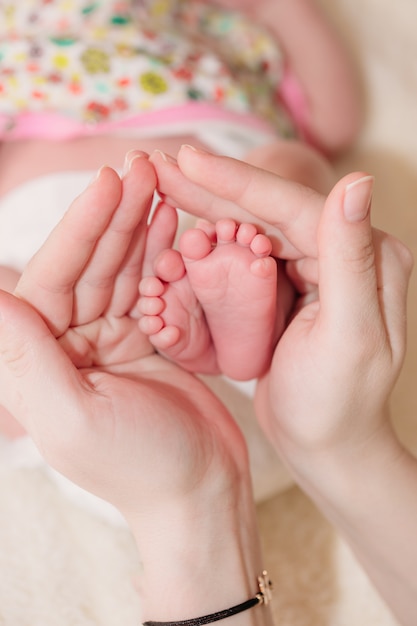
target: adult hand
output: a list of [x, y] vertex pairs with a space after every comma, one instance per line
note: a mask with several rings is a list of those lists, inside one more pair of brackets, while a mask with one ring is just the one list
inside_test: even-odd
[[[140, 583], [143, 618], [161, 621], [190, 618], [211, 613], [245, 600], [256, 594], [256, 578], [263, 567], [257, 535], [247, 451], [243, 437], [226, 409], [198, 379], [154, 353], [147, 339], [139, 332], [136, 308], [138, 282], [153, 246], [170, 245], [173, 234], [160, 227], [164, 213], [163, 208], [148, 228], [147, 219], [156, 183], [155, 173], [145, 154], [128, 154], [127, 173], [122, 180], [109, 168], [102, 169], [99, 177], [75, 202], [25, 271], [14, 296], [0, 291], [0, 394], [8, 410], [24, 425], [48, 462], [68, 478], [115, 505], [126, 518], [138, 544], [143, 572]], [[267, 608], [258, 614], [259, 624], [270, 626], [273, 621]], [[249, 610], [241, 620], [244, 625], [254, 622]], [[220, 589], [217, 573], [222, 572]]]
[[372, 229], [369, 216], [372, 180], [369, 176], [354, 174], [346, 177], [337, 184], [326, 201], [318, 230], [318, 291], [308, 293], [299, 300], [295, 315], [277, 345], [269, 373], [258, 383], [256, 400], [258, 417], [298, 483], [343, 536], [387, 604], [402, 624], [414, 624], [416, 610], [416, 583], [414, 573], [417, 554], [413, 542], [417, 509], [414, 495], [417, 488], [417, 460], [401, 443], [391, 422], [388, 401], [402, 365], [406, 346], [406, 295], [413, 262], [409, 250], [399, 241], [385, 233]]
[[406, 343], [406, 295], [412, 264], [411, 254], [403, 244], [392, 236], [372, 228], [369, 215], [373, 178], [356, 173], [343, 178], [333, 189], [326, 201], [318, 229], [318, 256], [319, 284], [317, 293], [310, 292], [298, 302], [298, 309], [276, 348], [269, 373], [259, 384], [257, 395], [257, 413], [272, 440], [302, 482], [307, 479], [315, 482], [310, 460], [321, 457], [344, 459], [365, 458], [364, 450], [371, 440], [378, 448], [378, 442], [394, 441], [388, 416], [387, 402], [402, 365]]
[[198, 490], [204, 480], [215, 474], [220, 489], [219, 475], [228, 483], [234, 479], [238, 467], [247, 468], [246, 451], [240, 433], [224, 407], [197, 379], [155, 354], [147, 339], [139, 332], [134, 308], [144, 259], [148, 216], [156, 182], [154, 169], [141, 153], [130, 155], [129, 170], [122, 181], [111, 168], [102, 168], [100, 175], [74, 203], [44, 245], [25, 270], [13, 296], [0, 293], [0, 385], [2, 401], [11, 413], [23, 424], [49, 463], [76, 483], [114, 504], [128, 517], [135, 512], [139, 503], [142, 512]]
[[[258, 414], [275, 444], [286, 457], [289, 453], [290, 441], [304, 453], [307, 447], [342, 440], [352, 412], [361, 407], [367, 415], [358, 438], [368, 435], [380, 425], [381, 413], [400, 369], [405, 349], [405, 301], [411, 266], [410, 253], [401, 243], [388, 235], [372, 229], [369, 216], [371, 193], [369, 178], [360, 173], [352, 174], [339, 181], [327, 199], [311, 190], [239, 161], [183, 147], [178, 154], [178, 162], [156, 152], [151, 158], [156, 167], [159, 187], [168, 201], [211, 221], [228, 214], [239, 220], [261, 222], [274, 242], [274, 254], [285, 259], [294, 259], [287, 267], [301, 294], [295, 305], [295, 317], [278, 344], [270, 373], [259, 385]], [[329, 411], [323, 412], [324, 398]], [[320, 282], [320, 301], [316, 288]]]

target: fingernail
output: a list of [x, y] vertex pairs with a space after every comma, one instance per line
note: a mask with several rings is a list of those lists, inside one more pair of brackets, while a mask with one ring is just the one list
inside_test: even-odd
[[97, 181], [100, 177], [103, 170], [107, 167], [108, 167], [107, 165], [103, 165], [94, 175], [91, 179], [88, 186], [90, 186]]
[[162, 158], [163, 161], [167, 163], [176, 164], [177, 162], [175, 158], [168, 154], [160, 150], [154, 150], [153, 154], [158, 155]]
[[190, 150], [196, 153], [203, 154], [209, 154], [209, 152], [200, 148], [197, 148], [189, 144], [183, 144], [180, 148], [181, 152], [183, 150]]
[[368, 216], [371, 204], [374, 182], [374, 176], [365, 176], [347, 185], [346, 186], [343, 207], [346, 220], [350, 222], [359, 222], [363, 220]]
[[123, 177], [130, 171], [135, 160], [139, 158], [143, 158], [149, 156], [145, 153], [135, 149], [131, 150], [126, 154], [122, 171], [122, 177]]

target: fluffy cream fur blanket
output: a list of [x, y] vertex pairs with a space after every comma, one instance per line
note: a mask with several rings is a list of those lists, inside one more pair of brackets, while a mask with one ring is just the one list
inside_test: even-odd
[[[135, 546], [126, 530], [109, 525], [72, 504], [41, 469], [10, 470], [0, 466], [0, 626], [138, 626], [140, 609], [133, 583], [139, 567]], [[417, 124], [415, 113], [417, 102], [417, 40], [415, 34], [417, 7], [415, 0], [398, 0], [394, 3], [384, 0], [321, 0], [350, 46], [362, 74], [367, 103], [367, 118], [363, 134], [356, 148], [337, 165], [340, 176], [351, 170], [365, 170], [377, 176], [373, 218], [377, 225], [396, 234], [417, 250]], [[393, 626], [397, 624], [377, 596], [343, 541], [302, 493], [293, 487], [263, 503], [259, 508], [259, 520], [265, 548], [265, 563], [274, 579], [276, 592], [273, 605], [277, 626]], [[393, 399], [393, 413], [402, 439], [417, 451], [417, 396], [413, 391], [417, 360], [415, 315], [410, 315], [409, 354]], [[410, 312], [417, 308], [416, 282], [411, 287]]]

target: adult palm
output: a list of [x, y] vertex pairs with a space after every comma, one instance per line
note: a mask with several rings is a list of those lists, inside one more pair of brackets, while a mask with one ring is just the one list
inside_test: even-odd
[[[240, 432], [224, 407], [198, 379], [157, 355], [148, 341], [139, 331], [135, 311], [138, 284], [146, 262], [147, 222], [156, 182], [154, 171], [144, 154], [129, 154], [126, 175], [121, 179], [111, 168], [103, 168], [98, 177], [74, 203], [24, 272], [14, 295], [1, 293], [0, 304], [2, 322], [0, 326], [0, 386], [3, 402], [28, 431], [49, 463], [76, 483], [111, 502], [129, 518], [140, 500], [143, 511], [178, 497], [186, 499], [206, 481], [220, 491], [227, 489], [247, 463], [246, 449]], [[174, 234], [159, 228], [153, 231], [159, 247]], [[150, 232], [148, 250], [153, 244]]]

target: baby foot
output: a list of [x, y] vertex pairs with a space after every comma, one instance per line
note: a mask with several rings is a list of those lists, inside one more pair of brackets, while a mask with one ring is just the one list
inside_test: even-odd
[[159, 353], [176, 362], [189, 371], [207, 374], [219, 374], [215, 351], [203, 310], [193, 291], [185, 269], [184, 262], [179, 251], [168, 249], [160, 253], [154, 263], [155, 276], [144, 277], [139, 284], [140, 297], [138, 303], [138, 308], [142, 316], [139, 320], [139, 327]]
[[[138, 321], [139, 328], [159, 353], [179, 363], [187, 370], [210, 374], [218, 373], [214, 349], [202, 310], [192, 290], [185, 272], [185, 267], [180, 253], [173, 248], [178, 222], [177, 210], [162, 201], [156, 208], [148, 229], [143, 267], [143, 277], [139, 285], [139, 298], [137, 303]], [[207, 357], [206, 361], [200, 359], [201, 353]]]
[[140, 288], [142, 297], [140, 303], [141, 312], [145, 314], [141, 321], [141, 330], [149, 335], [150, 341], [161, 352], [189, 369], [203, 373], [217, 373], [218, 369], [234, 379], [245, 380], [261, 375], [269, 365], [276, 329], [275, 325], [277, 286], [277, 268], [275, 260], [270, 256], [271, 244], [267, 237], [258, 233], [256, 227], [250, 224], [237, 225], [232, 219], [223, 219], [214, 226], [208, 225], [186, 231], [179, 241], [181, 255], [172, 249], [160, 255], [154, 266], [156, 276], [142, 281]]

